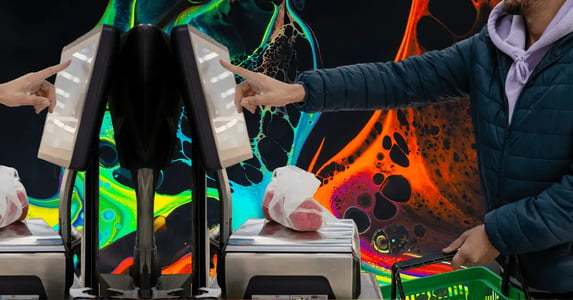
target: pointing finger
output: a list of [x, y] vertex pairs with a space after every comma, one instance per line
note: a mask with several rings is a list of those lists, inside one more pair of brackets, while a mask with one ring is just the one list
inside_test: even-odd
[[257, 77], [257, 73], [238, 66], [236, 66], [226, 61], [222, 60], [220, 60], [220, 64], [226, 69], [231, 72], [236, 74], [248, 80], [253, 80]]
[[33, 78], [36, 80], [42, 80], [50, 77], [54, 75], [63, 70], [69, 66], [72, 60], [68, 60], [64, 62], [53, 66], [48, 67], [39, 71], [33, 73]]

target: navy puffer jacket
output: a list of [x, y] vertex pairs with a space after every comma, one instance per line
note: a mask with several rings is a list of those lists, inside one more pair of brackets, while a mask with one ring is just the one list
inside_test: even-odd
[[429, 104], [469, 96], [471, 103], [471, 113], [476, 139], [480, 177], [486, 203], [485, 227], [492, 244], [504, 255], [520, 255], [529, 285], [536, 288], [556, 292], [573, 292], [573, 63], [573, 33], [555, 43], [533, 72], [518, 101], [510, 125], [504, 84], [512, 60], [494, 47], [485, 28], [479, 33], [446, 49], [408, 58], [400, 62], [373, 63], [304, 72], [297, 79], [305, 88], [307, 96], [302, 108], [307, 112], [396, 108]]

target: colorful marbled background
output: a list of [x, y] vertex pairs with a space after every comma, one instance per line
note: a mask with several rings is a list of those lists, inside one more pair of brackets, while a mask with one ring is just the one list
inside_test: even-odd
[[[483, 213], [467, 101], [461, 100], [444, 104], [418, 108], [385, 111], [303, 114], [294, 106], [279, 108], [262, 108], [254, 114], [245, 113], [255, 158], [228, 169], [233, 195], [233, 226], [238, 228], [247, 218], [262, 217], [260, 206], [265, 188], [275, 167], [293, 164], [314, 173], [323, 182], [315, 197], [338, 217], [355, 219], [360, 232], [364, 268], [377, 274], [380, 282], [388, 282], [388, 267], [397, 260], [437, 252], [465, 229], [479, 223]], [[290, 83], [300, 71], [362, 62], [398, 60], [427, 51], [444, 48], [479, 31], [495, 1], [477, 0], [344, 1], [264, 0], [146, 0], [110, 0], [106, 7], [99, 5], [86, 14], [91, 16], [91, 26], [86, 19], [81, 31], [75, 24], [81, 18], [59, 26], [58, 30], [76, 30], [67, 39], [58, 40], [62, 46], [97, 24], [111, 24], [125, 31], [137, 24], [156, 24], [168, 32], [176, 25], [191, 24], [230, 48], [233, 62]], [[100, 133], [101, 212], [100, 231], [101, 267], [104, 272], [120, 272], [131, 262], [135, 225], [135, 195], [129, 172], [119, 165], [110, 117], [106, 115]], [[188, 272], [190, 260], [190, 192], [191, 136], [185, 117], [181, 116], [176, 149], [170, 167], [162, 172], [156, 195], [156, 233], [160, 260], [165, 272]], [[0, 161], [19, 169], [31, 197], [30, 217], [44, 217], [52, 226], [57, 223], [58, 185], [60, 170], [35, 161], [35, 150], [26, 152], [27, 159], [9, 158], [26, 142], [20, 141]], [[83, 178], [81, 174], [76, 183], [73, 210], [74, 224], [80, 229], [82, 225]], [[218, 204], [216, 189], [209, 188], [210, 225], [216, 224]], [[411, 276], [427, 275], [448, 270], [448, 266], [438, 265], [417, 270]], [[41, 131], [43, 119], [20, 109], [16, 114], [33, 119], [34, 133]], [[2, 108], [0, 115], [4, 126], [16, 122], [12, 112]], [[81, 15], [85, 11], [77, 3], [68, 16]], [[0, 54], [11, 55], [10, 49], [5, 47]], [[28, 41], [25, 46], [33, 48], [35, 44]], [[12, 36], [14, 42], [24, 37]], [[56, 62], [47, 60], [44, 65]]]

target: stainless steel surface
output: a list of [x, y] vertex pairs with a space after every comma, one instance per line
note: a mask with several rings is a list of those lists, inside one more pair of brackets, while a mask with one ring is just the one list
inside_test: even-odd
[[273, 222], [269, 222], [264, 219], [248, 219], [241, 227], [230, 236], [226, 252], [282, 252], [286, 251], [293, 252], [320, 252], [325, 251], [329, 252], [352, 253], [359, 255], [359, 245], [355, 225], [352, 220], [342, 219], [328, 225], [316, 232], [300, 232], [289, 229], [279, 224]]
[[292, 230], [273, 222], [268, 222], [263, 219], [249, 219], [231, 235], [226, 250], [224, 261], [225, 272], [226, 298], [243, 298], [250, 279], [255, 276], [290, 276], [294, 275], [303, 276], [322, 276], [328, 280], [336, 298], [353, 298], [354, 285], [358, 284], [358, 279], [353, 277], [359, 269], [360, 251], [356, 226], [352, 220], [339, 220], [328, 225], [316, 232], [300, 232]]
[[41, 280], [47, 295], [48, 299], [64, 299], [65, 293], [65, 282], [66, 264], [63, 243], [56, 231], [51, 228], [41, 219], [29, 219], [24, 222], [18, 222], [0, 230], [0, 276], [20, 276], [25, 275], [36, 276]]
[[16, 222], [4, 228], [0, 229], [0, 252], [13, 252], [17, 251], [30, 252], [41, 252], [64, 251], [62, 240], [56, 231], [50, 227], [41, 219], [29, 219], [22, 222]]
[[37, 276], [42, 282], [48, 299], [52, 300], [63, 299], [65, 294], [65, 278], [66, 266], [64, 253], [29, 253], [0, 253], [0, 275], [18, 276], [31, 275]]

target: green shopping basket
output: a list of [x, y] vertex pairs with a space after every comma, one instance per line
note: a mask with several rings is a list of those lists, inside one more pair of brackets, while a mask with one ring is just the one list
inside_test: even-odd
[[381, 286], [381, 291], [384, 299], [398, 299], [396, 293], [399, 292], [400, 299], [411, 300], [436, 300], [440, 299], [455, 300], [511, 300], [526, 299], [525, 294], [519, 289], [510, 285], [507, 295], [502, 294], [502, 281], [501, 277], [485, 267], [474, 267], [418, 278], [402, 283], [400, 276], [400, 272], [406, 270], [415, 268], [448, 260], [452, 260], [453, 254], [425, 257], [399, 262], [392, 266], [392, 284]]

